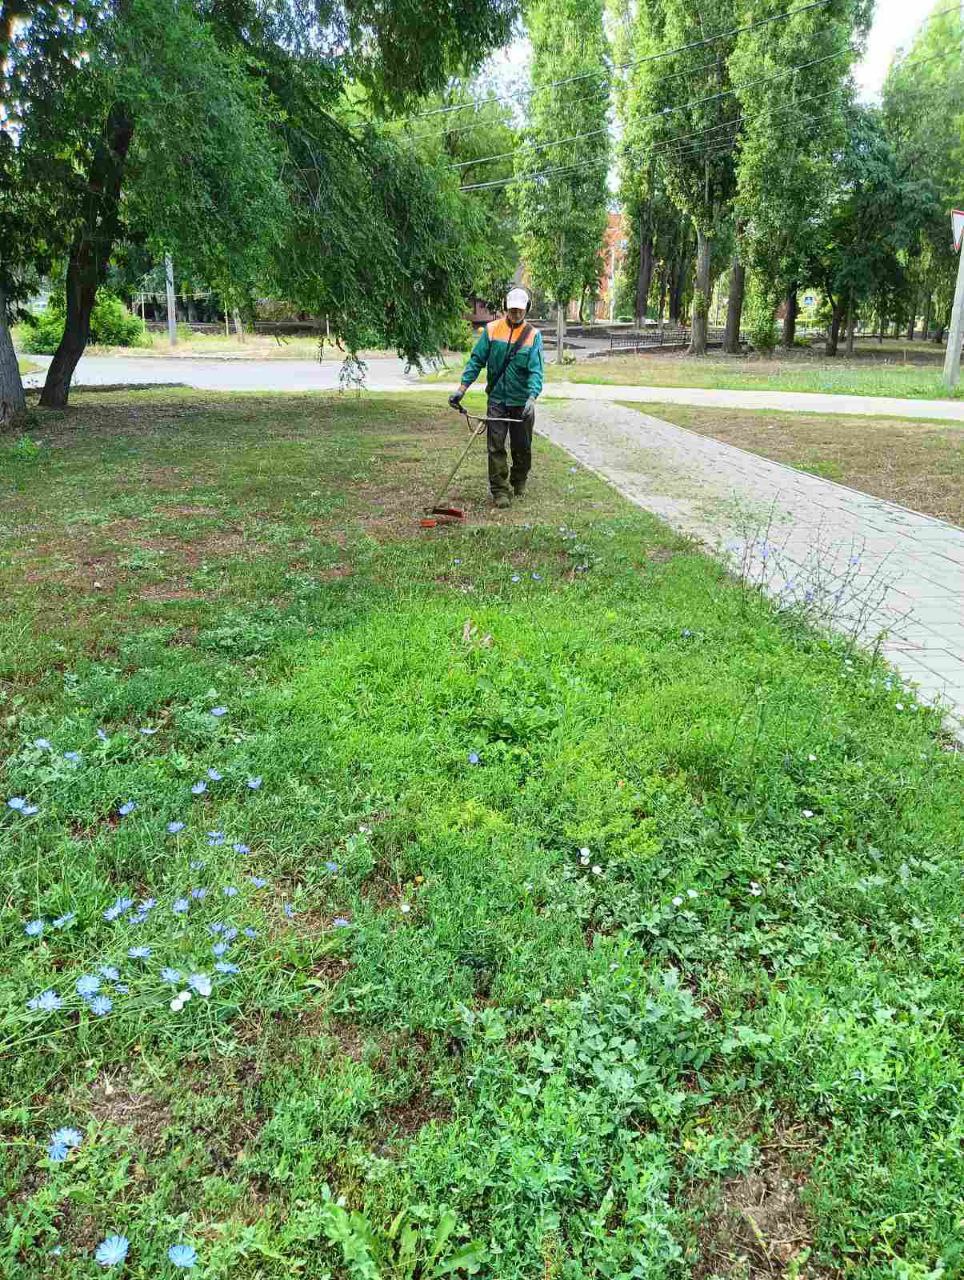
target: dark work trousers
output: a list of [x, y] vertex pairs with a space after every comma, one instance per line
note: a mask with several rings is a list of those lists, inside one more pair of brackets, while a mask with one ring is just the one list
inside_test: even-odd
[[[490, 422], [487, 427], [488, 472], [491, 493], [493, 497], [501, 493], [510, 494], [510, 488], [524, 484], [531, 467], [532, 426], [523, 420], [523, 406], [511, 406], [489, 398], [487, 414], [491, 418], [510, 418], [511, 422]], [[510, 471], [506, 449], [507, 434], [510, 442], [512, 463]]]

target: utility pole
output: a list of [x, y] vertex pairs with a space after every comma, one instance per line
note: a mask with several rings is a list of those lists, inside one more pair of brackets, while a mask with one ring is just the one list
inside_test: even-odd
[[964, 236], [964, 210], [955, 210], [952, 214], [952, 227], [955, 247], [959, 253], [959, 263], [954, 301], [948, 335], [944, 369], [944, 382], [949, 391], [955, 391], [960, 378], [961, 350], [964, 339], [964, 252], [961, 247]]
[[174, 347], [177, 343], [176, 318], [176, 308], [174, 286], [173, 264], [171, 255], [166, 253], [165, 258], [166, 292], [167, 298], [167, 317], [169, 344]]

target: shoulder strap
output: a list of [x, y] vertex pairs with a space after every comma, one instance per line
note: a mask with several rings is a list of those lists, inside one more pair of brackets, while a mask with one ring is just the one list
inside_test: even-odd
[[528, 323], [522, 325], [520, 335], [509, 348], [505, 359], [497, 376], [489, 385], [487, 389], [487, 395], [492, 396], [496, 387], [501, 380], [515, 354], [527, 338], [532, 328]]

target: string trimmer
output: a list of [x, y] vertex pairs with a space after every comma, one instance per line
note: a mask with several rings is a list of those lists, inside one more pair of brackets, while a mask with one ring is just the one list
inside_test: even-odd
[[[441, 522], [455, 522], [464, 521], [466, 517], [464, 510], [453, 506], [441, 506], [442, 501], [478, 436], [484, 432], [489, 422], [510, 422], [514, 420], [504, 418], [480, 417], [471, 414], [460, 406], [458, 411], [466, 418], [471, 432], [469, 440], [438, 493], [431, 507], [427, 508], [427, 515], [420, 520], [420, 528], [434, 528]], [[477, 422], [477, 426], [472, 430], [471, 423], [474, 418]]]

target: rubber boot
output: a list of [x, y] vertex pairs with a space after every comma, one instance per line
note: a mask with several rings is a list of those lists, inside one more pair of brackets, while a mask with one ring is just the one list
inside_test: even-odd
[[494, 506], [499, 509], [508, 509], [511, 505], [511, 498], [509, 494], [504, 492], [498, 492], [494, 497]]

